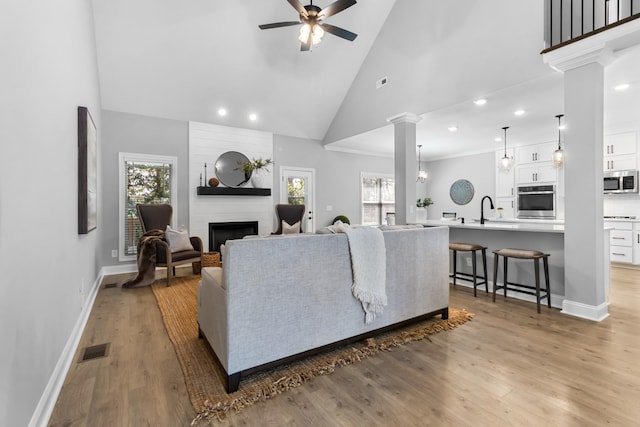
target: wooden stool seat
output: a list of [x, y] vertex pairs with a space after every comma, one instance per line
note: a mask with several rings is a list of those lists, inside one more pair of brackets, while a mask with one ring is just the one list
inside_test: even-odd
[[[462, 242], [449, 242], [449, 249], [453, 251], [453, 273], [449, 277], [453, 278], [453, 285], [456, 286], [456, 279], [473, 282], [474, 294], [475, 298], [477, 295], [477, 287], [483, 284], [485, 285], [485, 290], [488, 294], [488, 284], [486, 258], [486, 247], [478, 244]], [[457, 271], [457, 252], [472, 252], [472, 274]], [[484, 272], [484, 276], [477, 276], [476, 257], [476, 252], [481, 250]], [[479, 282], [478, 279], [482, 279]]]
[[[541, 300], [546, 298], [548, 307], [551, 308], [548, 263], [549, 254], [536, 250], [522, 249], [507, 248], [492, 251], [494, 255], [494, 271], [493, 294], [493, 303], [496, 299], [496, 291], [503, 288], [505, 299], [507, 296], [507, 290], [511, 291], [528, 294], [536, 296], [537, 312], [541, 313], [540, 304]], [[527, 285], [508, 281], [507, 271], [508, 271], [508, 258], [523, 259], [529, 259], [534, 261], [535, 286]], [[542, 258], [545, 277], [545, 294], [541, 296], [540, 289], [539, 262]], [[503, 283], [501, 286], [497, 286], [498, 265], [500, 255], [504, 260], [504, 269]]]
[[449, 248], [450, 250], [461, 251], [470, 251], [486, 249], [487, 248], [477, 244], [458, 242], [450, 242], [449, 244]]

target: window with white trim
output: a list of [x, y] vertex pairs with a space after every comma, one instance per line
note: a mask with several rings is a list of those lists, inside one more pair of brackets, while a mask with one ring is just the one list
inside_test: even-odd
[[387, 213], [395, 212], [395, 181], [393, 175], [361, 173], [361, 223], [364, 225], [382, 225], [386, 218]]
[[177, 202], [177, 157], [128, 153], [119, 153], [119, 261], [136, 260], [137, 244], [142, 232], [136, 209], [136, 204], [170, 204], [173, 208], [173, 221], [176, 222]]

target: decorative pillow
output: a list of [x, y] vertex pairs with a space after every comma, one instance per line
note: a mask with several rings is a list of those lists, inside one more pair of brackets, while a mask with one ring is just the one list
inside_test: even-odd
[[282, 234], [293, 234], [300, 233], [300, 221], [299, 221], [292, 225], [290, 225], [285, 221], [283, 220], [281, 221], [282, 225]]
[[189, 238], [188, 234], [186, 230], [174, 230], [168, 224], [165, 233], [166, 239], [169, 245], [170, 249], [172, 253], [188, 250], [194, 250]]

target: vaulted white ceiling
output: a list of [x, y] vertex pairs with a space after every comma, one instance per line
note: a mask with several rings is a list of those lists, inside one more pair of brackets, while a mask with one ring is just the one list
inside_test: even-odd
[[[101, 93], [104, 109], [172, 119], [197, 121], [265, 130], [279, 134], [323, 141], [328, 148], [391, 156], [393, 149], [393, 131], [385, 119], [407, 111], [424, 117], [417, 129], [424, 159], [497, 149], [502, 146], [493, 139], [501, 134], [501, 126], [510, 126], [509, 139], [521, 144], [552, 140], [557, 134], [554, 115], [562, 113], [562, 76], [543, 64], [540, 55], [543, 45], [543, 2], [536, 0], [462, 0], [441, 2], [418, 0], [358, 0], [357, 4], [325, 21], [359, 34], [354, 43], [326, 34], [322, 43], [311, 52], [300, 52], [297, 26], [260, 31], [258, 24], [297, 20], [297, 13], [286, 0], [93, 0]], [[628, 93], [618, 110], [626, 112], [633, 108], [630, 99], [640, 99], [639, 92]], [[489, 101], [484, 107], [476, 107], [471, 101], [482, 96]], [[512, 111], [518, 108], [527, 109], [527, 115], [515, 118]], [[375, 82], [385, 76], [389, 83], [377, 90]], [[313, 3], [322, 8], [334, 0], [318, 0]], [[456, 124], [460, 130], [452, 135], [446, 128]], [[632, 60], [631, 71], [638, 71], [640, 61]], [[229, 112], [224, 118], [216, 113], [222, 106]], [[259, 116], [255, 123], [247, 119], [250, 112]], [[607, 96], [608, 106], [617, 95]]]

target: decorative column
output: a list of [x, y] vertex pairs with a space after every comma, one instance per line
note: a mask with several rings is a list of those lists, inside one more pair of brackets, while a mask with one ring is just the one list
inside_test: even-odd
[[565, 156], [565, 226], [564, 241], [565, 267], [563, 313], [598, 321], [604, 320], [608, 316], [609, 264], [608, 243], [605, 239], [603, 211], [603, 141], [604, 79], [604, 66], [608, 64], [613, 56], [607, 47], [576, 52], [569, 49], [569, 56], [563, 56], [561, 52], [550, 52], [551, 57], [543, 58], [554, 68], [564, 72]]
[[396, 224], [401, 224], [414, 223], [416, 220], [416, 213], [415, 209], [417, 168], [416, 155], [416, 124], [422, 119], [417, 115], [410, 113], [405, 113], [386, 119], [394, 125], [394, 159]]

